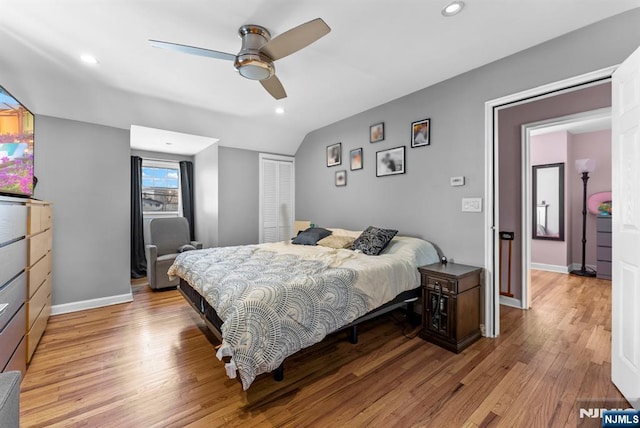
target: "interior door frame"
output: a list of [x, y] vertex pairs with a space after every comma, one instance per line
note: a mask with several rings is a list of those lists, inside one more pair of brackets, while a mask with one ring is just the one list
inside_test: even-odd
[[499, 219], [499, 191], [497, 178], [499, 161], [498, 154], [499, 142], [497, 137], [498, 114], [501, 109], [557, 95], [563, 91], [568, 91], [577, 86], [585, 85], [593, 81], [610, 78], [619, 65], [609, 67], [583, 74], [491, 100], [485, 102], [485, 194], [486, 208], [484, 217], [485, 225], [484, 242], [485, 252], [485, 285], [484, 289], [485, 315], [485, 337], [497, 337], [500, 333], [500, 294], [499, 285], [496, 279], [496, 274], [499, 270], [499, 259], [497, 255], [497, 249], [499, 245], [499, 236], [495, 227], [500, 224]]

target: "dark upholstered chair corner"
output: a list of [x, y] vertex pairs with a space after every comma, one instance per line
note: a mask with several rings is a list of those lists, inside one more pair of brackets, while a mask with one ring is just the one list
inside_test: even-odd
[[182, 217], [173, 217], [169, 218], [160, 218], [152, 219], [149, 224], [149, 244], [145, 245], [145, 253], [147, 261], [147, 276], [151, 289], [159, 289], [177, 286], [179, 282], [177, 278], [170, 282], [167, 272], [177, 256], [180, 252], [180, 247], [187, 245], [191, 245], [197, 249], [202, 249], [203, 246], [201, 242], [190, 240], [189, 224], [186, 218]]

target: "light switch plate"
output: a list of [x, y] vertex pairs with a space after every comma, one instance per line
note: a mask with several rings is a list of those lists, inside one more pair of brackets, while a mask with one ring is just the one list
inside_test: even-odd
[[462, 212], [482, 212], [482, 198], [463, 198], [462, 201]]
[[451, 177], [450, 180], [450, 185], [455, 187], [458, 186], [464, 186], [465, 182], [465, 177], [463, 176], [459, 176], [455, 177]]

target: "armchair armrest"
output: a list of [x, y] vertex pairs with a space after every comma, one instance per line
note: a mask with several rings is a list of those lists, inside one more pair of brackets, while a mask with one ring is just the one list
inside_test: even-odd
[[197, 249], [202, 249], [203, 247], [203, 243], [199, 241], [191, 241], [191, 245], [192, 245]]

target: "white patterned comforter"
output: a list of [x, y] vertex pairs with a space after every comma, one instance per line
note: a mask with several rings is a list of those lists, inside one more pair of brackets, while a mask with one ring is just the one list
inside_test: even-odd
[[338, 250], [324, 247], [294, 245], [287, 242], [189, 251], [179, 255], [169, 270], [169, 275], [183, 278], [208, 301], [223, 322], [221, 330], [223, 341], [218, 351], [218, 358], [232, 357], [226, 365], [227, 374], [232, 378], [239, 373], [244, 389], [248, 389], [257, 375], [275, 370], [287, 356], [320, 341], [328, 334], [389, 301], [403, 291], [419, 286], [418, 266], [438, 262], [437, 250], [430, 243], [416, 238], [396, 237], [380, 256], [369, 256], [348, 250]]

